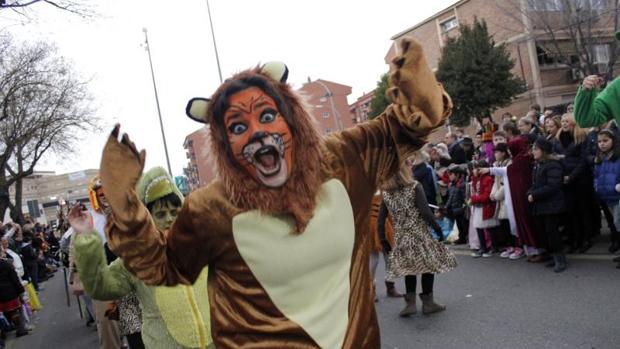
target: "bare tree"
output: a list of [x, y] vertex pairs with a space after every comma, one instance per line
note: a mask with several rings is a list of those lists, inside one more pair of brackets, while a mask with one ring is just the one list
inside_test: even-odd
[[[517, 23], [523, 23], [526, 27], [526, 31], [536, 42], [538, 59], [545, 64], [562, 65], [569, 67], [582, 76], [593, 74], [599, 74], [610, 80], [613, 76], [613, 68], [617, 61], [620, 54], [620, 48], [618, 44], [613, 38], [614, 33], [619, 30], [620, 8], [620, 0], [496, 0], [497, 6], [505, 15], [513, 17]], [[523, 28], [514, 28], [522, 33]]]
[[[15, 45], [8, 37], [0, 38], [6, 49], [0, 53], [0, 218], [4, 215], [7, 208], [11, 207], [14, 219], [21, 220], [21, 180], [32, 174], [37, 163], [47, 153], [67, 154], [73, 151], [76, 142], [80, 136], [97, 128], [97, 123], [92, 106], [92, 98], [88, 92], [87, 83], [75, 75], [71, 65], [58, 56], [54, 46], [43, 42]], [[9, 186], [16, 184], [16, 192], [14, 206], [10, 201], [8, 194]]]
[[75, 14], [82, 17], [92, 17], [95, 13], [91, 5], [87, 5], [88, 1], [60, 0], [55, 1], [47, 0], [0, 0], [0, 10], [4, 9], [11, 10], [27, 17], [29, 11], [36, 7], [35, 5], [40, 4], [47, 5], [57, 9]]

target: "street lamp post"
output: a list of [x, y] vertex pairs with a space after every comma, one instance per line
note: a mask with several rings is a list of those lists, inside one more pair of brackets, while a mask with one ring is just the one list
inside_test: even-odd
[[325, 97], [330, 99], [331, 108], [334, 115], [335, 122], [337, 127], [339, 131], [343, 131], [343, 126], [341, 121], [340, 116], [336, 108], [335, 109], [335, 104], [333, 98], [333, 94], [331, 91], [325, 84], [318, 80], [314, 81], [322, 86], [326, 91], [326, 93]]
[[215, 53], [218, 71], [220, 82], [221, 83], [223, 82], [221, 70], [220, 66], [219, 55], [217, 49], [214, 31], [212, 19], [210, 9], [209, 2], [210, 1], [206, 0], [206, 2], [211, 31], [213, 44]]
[[159, 119], [160, 126], [163, 142], [167, 164], [168, 170], [171, 177], [172, 174], [167, 145], [163, 124], [160, 107], [156, 85], [155, 77], [154, 76], [154, 72], [151, 55], [150, 48], [148, 40], [147, 29], [143, 27], [143, 31], [145, 36], [145, 48], [148, 54], [153, 85], [155, 97]]

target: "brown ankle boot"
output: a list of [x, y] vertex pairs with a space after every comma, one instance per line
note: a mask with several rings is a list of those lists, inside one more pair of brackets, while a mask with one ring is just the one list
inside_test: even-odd
[[404, 296], [406, 304], [405, 308], [399, 313], [400, 318], [401, 317], [407, 317], [413, 315], [417, 312], [416, 305], [416, 300], [415, 293], [408, 293]]
[[419, 294], [419, 296], [423, 304], [422, 307], [423, 314], [430, 314], [440, 312], [445, 310], [446, 308], [445, 306], [435, 303], [433, 297], [433, 293], [428, 293], [430, 294]]
[[385, 281], [386, 289], [387, 297], [393, 298], [397, 298], [402, 297], [404, 296], [401, 294], [396, 290], [394, 282]]

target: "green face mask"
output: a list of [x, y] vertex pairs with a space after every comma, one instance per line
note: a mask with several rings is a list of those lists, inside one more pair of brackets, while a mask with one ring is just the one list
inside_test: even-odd
[[177, 216], [177, 212], [180, 207], [174, 206], [168, 202], [156, 201], [152, 208], [151, 215], [158, 229], [164, 231], [169, 229]]

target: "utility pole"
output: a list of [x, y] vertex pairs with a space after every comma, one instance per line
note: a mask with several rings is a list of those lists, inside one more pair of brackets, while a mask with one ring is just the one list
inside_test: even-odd
[[216, 59], [220, 83], [224, 82], [223, 81], [220, 64], [219, 57], [219, 55], [217, 49], [214, 31], [212, 19], [210, 10], [209, 1], [207, 0], [206, 1], [210, 26], [212, 37], [213, 44], [215, 52]]
[[153, 85], [156, 103], [159, 119], [160, 126], [163, 142], [167, 164], [168, 170], [171, 177], [173, 176], [170, 163], [165, 134], [163, 124], [159, 101], [158, 96], [152, 61], [149, 43], [148, 40], [147, 29], [143, 27], [143, 31], [145, 35], [145, 48], [148, 54]]

